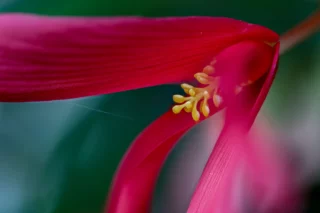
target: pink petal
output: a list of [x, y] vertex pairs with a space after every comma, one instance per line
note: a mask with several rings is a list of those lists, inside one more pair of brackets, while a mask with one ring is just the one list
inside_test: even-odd
[[266, 212], [274, 213], [291, 212], [297, 212], [299, 208], [300, 200], [298, 187], [293, 177], [294, 173], [293, 169], [289, 167], [287, 155], [277, 147], [274, 141], [278, 139], [272, 131], [270, 127], [260, 125], [250, 133], [249, 141], [243, 145], [244, 161], [245, 159], [247, 180], [248, 193], [251, 193], [255, 207]]
[[[109, 199], [106, 211], [108, 213], [145, 213], [150, 212], [150, 206], [153, 192], [156, 181], [161, 168], [169, 152], [178, 141], [181, 136], [195, 124], [190, 115], [184, 112], [176, 115], [169, 111], [163, 115], [147, 127], [137, 138], [133, 143], [123, 159], [112, 184], [112, 188], [109, 194]], [[216, 110], [211, 113], [214, 114]]]
[[213, 211], [218, 211], [224, 213], [229, 211], [230, 206], [225, 204], [226, 200], [224, 200], [229, 192], [230, 193], [229, 182], [230, 178], [236, 171], [237, 162], [239, 161], [240, 152], [237, 148], [243, 141], [246, 133], [250, 128], [266, 97], [276, 73], [279, 55], [279, 43], [275, 47], [275, 52], [273, 62], [269, 72], [268, 73], [265, 78], [256, 83], [256, 88], [252, 87], [238, 97], [238, 100], [227, 108], [228, 112], [224, 129], [215, 146], [213, 151], [210, 156], [191, 201], [188, 211], [188, 213], [209, 213]]
[[228, 18], [193, 17], [181, 18], [158, 18], [124, 17], [110, 18], [52, 17], [18, 14], [1, 14], [0, 19], [0, 101], [36, 101], [62, 99], [111, 93], [168, 83], [178, 82], [191, 78], [195, 72], [202, 70], [217, 52], [234, 43], [249, 39], [270, 42], [278, 42], [278, 35], [263, 27]]
[[210, 156], [199, 182], [188, 209], [187, 213], [195, 213], [193, 212], [202, 213], [207, 213], [216, 212], [227, 213], [230, 208], [230, 203], [225, 205], [224, 200], [230, 192], [231, 179], [231, 175], [235, 172], [238, 165], [239, 156], [241, 152], [237, 148], [241, 142], [240, 140], [243, 138], [243, 132], [238, 131], [234, 128], [226, 128], [221, 134], [215, 146], [213, 151]]

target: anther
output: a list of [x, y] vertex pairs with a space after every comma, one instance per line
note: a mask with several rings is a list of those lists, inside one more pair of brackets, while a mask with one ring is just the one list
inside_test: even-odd
[[210, 113], [210, 110], [208, 105], [207, 104], [207, 100], [203, 100], [202, 104], [201, 105], [201, 113], [206, 117], [208, 117]]
[[173, 97], [173, 101], [177, 103], [183, 103], [186, 99], [187, 98], [181, 95], [174, 95]]
[[192, 117], [194, 120], [195, 121], [199, 121], [200, 117], [200, 114], [198, 110], [197, 109], [198, 100], [197, 99], [194, 103], [192, 111]]
[[198, 77], [197, 79], [199, 83], [206, 85], [209, 84], [209, 80], [205, 78], [201, 77]]
[[219, 107], [221, 105], [222, 101], [222, 97], [220, 95], [214, 94], [213, 97], [213, 102], [216, 107]]
[[212, 65], [206, 65], [208, 66], [204, 67], [203, 72], [204, 73], [209, 74], [207, 75], [212, 74], [214, 73], [214, 69]]
[[200, 78], [208, 79], [207, 78], [209, 77], [208, 74], [204, 73], [197, 73], [193, 76], [198, 80]]
[[[208, 100], [212, 98], [213, 104], [217, 108], [221, 106], [223, 99], [221, 95], [217, 94], [221, 76], [210, 76], [210, 74], [214, 73], [214, 69], [213, 65], [217, 62], [214, 59], [210, 64], [203, 68], [203, 72], [197, 73], [194, 76], [197, 81], [201, 84], [206, 85], [205, 87], [195, 87], [191, 85], [185, 83], [181, 84], [181, 87], [188, 96], [187, 97], [180, 95], [174, 95], [173, 98], [174, 102], [178, 104], [178, 105], [173, 106], [172, 111], [176, 114], [180, 113], [183, 110], [188, 113], [191, 113], [192, 117], [194, 121], [199, 121], [200, 117], [200, 112], [203, 116], [208, 117], [210, 113], [210, 109], [208, 104]], [[249, 80], [245, 82], [236, 86], [235, 89], [235, 93], [237, 94], [241, 92], [243, 87], [247, 85], [253, 83]], [[198, 103], [200, 103], [199, 111], [198, 108]]]
[[194, 88], [193, 86], [185, 83], [184, 83], [180, 85], [182, 86], [181, 87], [187, 95], [188, 94], [191, 94], [189, 93], [190, 91], [190, 90]]
[[185, 107], [182, 105], [175, 105], [172, 109], [173, 113], [177, 114], [181, 112], [181, 110]]
[[[178, 114], [183, 110], [188, 113], [191, 113], [193, 120], [199, 121], [200, 117], [200, 113], [206, 117], [209, 117], [210, 111], [208, 104], [208, 100], [212, 97], [213, 91], [216, 91], [219, 81], [219, 77], [213, 77], [208, 74], [213, 73], [214, 69], [211, 64], [203, 68], [203, 72], [194, 74], [194, 76], [197, 81], [202, 84], [207, 85], [206, 87], [202, 88], [195, 87], [191, 85], [187, 84], [181, 84], [182, 89], [186, 92], [185, 93], [190, 96], [186, 97], [181, 95], [174, 95], [173, 98], [174, 102], [180, 105], [175, 105], [172, 109], [173, 113]], [[198, 108], [198, 103], [200, 103], [199, 111]]]
[[185, 104], [185, 108], [188, 109], [192, 109], [192, 105], [193, 106], [191, 102], [192, 101], [187, 101]]
[[206, 117], [208, 117], [208, 116], [210, 112], [210, 111], [209, 107], [207, 103], [209, 96], [209, 94], [206, 90], [204, 93], [204, 99], [201, 104], [200, 109], [201, 109], [201, 113]]
[[194, 89], [190, 89], [188, 92], [188, 94], [192, 95], [190, 96], [195, 96], [196, 93]]
[[192, 89], [195, 88], [191, 85], [184, 83], [182, 84], [181, 85], [182, 89]]

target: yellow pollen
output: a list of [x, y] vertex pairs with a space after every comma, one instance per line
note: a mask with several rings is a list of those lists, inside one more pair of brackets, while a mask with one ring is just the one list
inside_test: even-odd
[[[173, 113], [178, 114], [183, 110], [188, 113], [191, 113], [193, 120], [197, 122], [200, 120], [200, 111], [203, 116], [208, 117], [210, 113], [210, 109], [208, 104], [208, 100], [212, 98], [213, 104], [216, 108], [220, 107], [223, 101], [222, 96], [218, 94], [218, 92], [220, 77], [214, 77], [209, 75], [214, 73], [214, 69], [213, 65], [216, 63], [216, 59], [209, 63], [211, 64], [204, 67], [203, 71], [195, 74], [194, 77], [200, 84], [205, 85], [204, 87], [195, 87], [191, 85], [185, 83], [181, 84], [181, 87], [188, 96], [176, 95], [173, 96], [173, 101], [178, 104], [172, 107]], [[239, 94], [242, 90], [242, 88], [252, 83], [252, 81], [249, 81], [238, 84], [235, 88], [235, 94]], [[198, 102], [201, 104], [198, 111]]]

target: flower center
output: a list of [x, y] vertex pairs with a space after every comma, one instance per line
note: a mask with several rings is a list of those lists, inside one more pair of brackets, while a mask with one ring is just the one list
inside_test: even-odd
[[[200, 117], [200, 113], [206, 117], [208, 117], [210, 113], [210, 109], [208, 105], [208, 100], [212, 99], [213, 103], [215, 107], [219, 107], [223, 101], [223, 99], [219, 92], [220, 81], [221, 77], [217, 76], [213, 77], [214, 76], [210, 76], [215, 73], [214, 64], [217, 62], [214, 59], [210, 64], [204, 67], [203, 71], [195, 74], [194, 77], [200, 84], [205, 85], [204, 87], [195, 87], [191, 85], [185, 83], [181, 84], [182, 88], [187, 95], [188, 96], [176, 95], [173, 96], [173, 101], [178, 104], [172, 107], [172, 111], [176, 114], [180, 113], [183, 110], [188, 113], [191, 113], [194, 121], [199, 121]], [[252, 83], [251, 81], [247, 81], [235, 86], [234, 91], [235, 94], [239, 94], [242, 90], [242, 88]], [[200, 111], [199, 113], [198, 106], [200, 102]]]
[[182, 84], [181, 86], [187, 96], [178, 95], [174, 95], [173, 99], [176, 104], [172, 109], [173, 113], [178, 114], [183, 110], [191, 114], [194, 121], [199, 121], [201, 114], [206, 117], [210, 115], [210, 110], [208, 102], [211, 98], [215, 107], [220, 107], [222, 102], [226, 103], [243, 90], [243, 88], [251, 84], [262, 77], [270, 69], [274, 56], [274, 52], [273, 45], [265, 42], [250, 40], [247, 40], [234, 44], [226, 48], [216, 55], [214, 59], [208, 65], [203, 68], [202, 72], [199, 72], [194, 75], [195, 79], [200, 83], [200, 87], [195, 87], [188, 84]]

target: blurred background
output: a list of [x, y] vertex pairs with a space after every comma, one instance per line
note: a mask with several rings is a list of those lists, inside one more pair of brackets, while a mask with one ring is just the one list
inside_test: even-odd
[[[170, 97], [179, 90], [179, 86], [162, 86], [88, 98], [38, 103], [0, 103], [0, 213], [98, 213], [102, 211], [113, 174], [123, 154], [137, 134], [153, 120], [169, 109], [172, 103]], [[282, 56], [277, 78], [264, 106], [261, 114], [281, 136], [279, 147], [290, 151], [297, 169], [297, 178], [305, 187], [305, 212], [320, 212], [318, 199], [320, 198], [320, 86], [320, 35], [316, 34]], [[316, 0], [223, 0], [102, 0], [0, 0], [0, 12], [24, 12], [51, 15], [106, 16], [134, 15], [154, 17], [159, 16], [226, 16], [266, 26], [281, 34], [307, 17], [317, 6]], [[192, 130], [172, 152], [161, 175], [154, 200], [154, 212], [163, 213], [184, 213], [192, 192], [192, 187], [199, 176], [213, 145], [208, 139], [206, 126], [208, 121]]]

